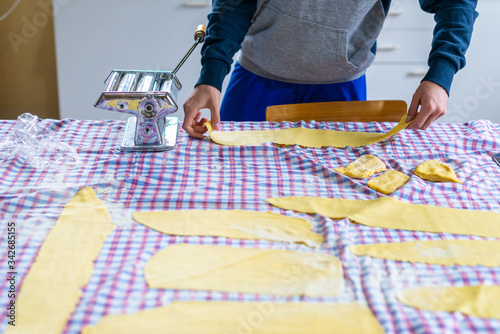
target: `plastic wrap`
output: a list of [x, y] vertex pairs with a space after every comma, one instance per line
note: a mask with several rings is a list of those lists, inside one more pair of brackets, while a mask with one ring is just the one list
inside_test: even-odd
[[35, 115], [28, 113], [24, 113], [18, 117], [14, 127], [0, 142], [0, 159], [10, 159], [17, 156], [25, 159], [28, 164], [35, 168], [40, 168], [45, 169], [49, 168], [62, 169], [69, 169], [76, 168], [80, 163], [80, 159], [75, 149], [68, 145], [55, 139], [51, 130], [40, 125], [41, 119]]

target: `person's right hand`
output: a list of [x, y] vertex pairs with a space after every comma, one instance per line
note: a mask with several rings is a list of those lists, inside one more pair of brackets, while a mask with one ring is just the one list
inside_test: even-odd
[[204, 138], [203, 134], [208, 130], [203, 124], [208, 120], [205, 117], [200, 120], [201, 114], [200, 110], [206, 108], [210, 109], [211, 117], [211, 122], [214, 130], [220, 130], [220, 117], [219, 113], [220, 101], [220, 91], [215, 87], [208, 85], [201, 84], [196, 86], [194, 90], [183, 105], [185, 115], [183, 123], [183, 129], [192, 137], [202, 139]]

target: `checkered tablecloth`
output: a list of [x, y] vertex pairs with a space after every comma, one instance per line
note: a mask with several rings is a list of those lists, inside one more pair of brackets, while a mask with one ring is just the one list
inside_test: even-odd
[[[370, 308], [387, 333], [500, 333], [500, 321], [453, 313], [421, 311], [399, 303], [395, 295], [402, 289], [432, 284], [466, 285], [485, 284], [500, 284], [500, 268], [415, 264], [355, 256], [347, 249], [352, 244], [453, 238], [460, 239], [481, 239], [476, 237], [382, 229], [350, 223], [347, 219], [335, 220], [319, 215], [310, 215], [277, 209], [264, 202], [265, 198], [283, 196], [315, 196], [352, 199], [371, 199], [382, 195], [366, 187], [367, 180], [353, 180], [333, 171], [334, 167], [343, 166], [364, 154], [376, 155], [392, 168], [411, 176], [415, 167], [424, 160], [437, 159], [450, 165], [464, 184], [426, 182], [413, 175], [406, 185], [390, 196], [407, 202], [457, 208], [500, 211], [500, 169], [490, 157], [500, 151], [500, 125], [482, 120], [461, 124], [433, 124], [427, 131], [407, 130], [379, 143], [359, 148], [303, 148], [299, 146], [280, 147], [270, 144], [254, 147], [228, 147], [215, 144], [208, 139], [202, 140], [191, 139], [180, 129], [177, 147], [171, 151], [159, 153], [126, 153], [119, 150], [125, 126], [123, 121], [87, 121], [67, 119], [62, 120], [44, 120], [43, 124], [53, 130], [57, 139], [74, 147], [80, 155], [81, 165], [74, 170], [34, 169], [21, 157], [0, 161], [0, 214], [1, 232], [0, 273], [7, 274], [7, 222], [14, 222], [17, 230], [16, 268], [18, 289], [37, 252], [68, 200], [84, 187], [91, 187], [106, 206], [117, 227], [106, 240], [96, 262], [93, 274], [74, 313], [66, 326], [65, 333], [79, 333], [84, 326], [97, 323], [104, 315], [136, 312], [168, 304], [175, 300], [288, 301], [314, 301], [319, 302], [356, 301]], [[325, 244], [318, 251], [336, 256], [342, 260], [346, 289], [340, 297], [316, 298], [299, 297], [281, 298], [267, 295], [155, 289], [148, 288], [143, 275], [144, 265], [153, 254], [170, 244], [183, 243], [313, 251], [305, 246], [266, 241], [241, 240], [218, 237], [190, 237], [165, 235], [134, 222], [131, 214], [136, 211], [169, 210], [176, 209], [235, 209], [269, 211], [307, 219], [315, 225], [315, 231], [325, 236]], [[393, 128], [393, 123], [243, 123], [222, 123], [223, 130], [249, 130], [274, 129], [301, 126], [320, 129], [380, 132]], [[8, 282], [3, 278], [0, 282], [0, 333], [7, 327]], [[12, 128], [14, 121], [0, 121], [0, 141]]]

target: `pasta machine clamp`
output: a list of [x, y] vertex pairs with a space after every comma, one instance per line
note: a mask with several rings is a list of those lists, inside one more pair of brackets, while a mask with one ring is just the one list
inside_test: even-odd
[[182, 86], [176, 75], [177, 72], [198, 45], [204, 41], [206, 32], [205, 26], [199, 24], [194, 35], [195, 43], [178, 64], [173, 71], [125, 70], [112, 70], [105, 82], [106, 87], [95, 104], [97, 108], [131, 114], [135, 115], [128, 118], [125, 133], [121, 147], [121, 151], [145, 151], [154, 152], [174, 149], [176, 144], [179, 121], [177, 117], [167, 116], [177, 111], [178, 107], [176, 101]]

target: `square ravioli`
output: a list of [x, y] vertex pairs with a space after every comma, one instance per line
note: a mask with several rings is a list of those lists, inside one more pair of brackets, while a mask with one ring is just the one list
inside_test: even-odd
[[403, 185], [407, 183], [410, 177], [402, 173], [392, 169], [390, 169], [381, 175], [374, 178], [368, 181], [368, 186], [372, 189], [382, 193], [388, 195], [392, 193], [403, 186]]
[[371, 176], [376, 173], [386, 170], [386, 166], [378, 157], [370, 155], [365, 155], [358, 158], [354, 161], [350, 163], [345, 167], [340, 167], [333, 169], [342, 174], [352, 178], [361, 179], [367, 178]]

